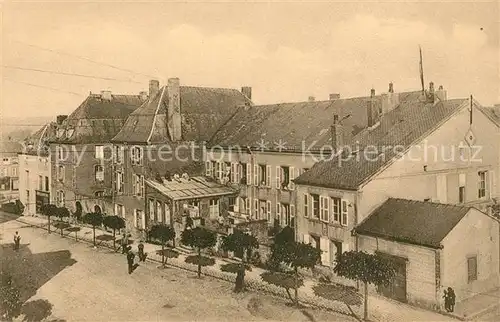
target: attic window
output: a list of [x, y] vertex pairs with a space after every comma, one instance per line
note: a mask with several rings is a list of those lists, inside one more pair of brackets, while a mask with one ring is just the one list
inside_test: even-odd
[[56, 135], [59, 139], [60, 138], [64, 135], [65, 131], [65, 129], [58, 129]]
[[70, 138], [73, 136], [75, 130], [73, 129], [68, 129], [67, 132], [67, 137]]

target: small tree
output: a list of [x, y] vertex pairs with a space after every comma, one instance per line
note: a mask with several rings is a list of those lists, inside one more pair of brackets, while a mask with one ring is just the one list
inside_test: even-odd
[[95, 231], [96, 227], [101, 226], [103, 221], [103, 217], [101, 213], [91, 212], [93, 213], [88, 213], [83, 216], [83, 222], [92, 226], [93, 232], [93, 243], [95, 247], [96, 245], [96, 240]]
[[55, 212], [55, 216], [57, 217], [59, 221], [57, 224], [58, 228], [60, 228], [61, 236], [63, 236], [63, 229], [69, 227], [69, 225], [68, 223], [64, 223], [63, 220], [64, 218], [68, 218], [70, 217], [70, 213], [68, 209], [64, 207], [57, 207]]
[[56, 216], [57, 212], [57, 206], [53, 204], [44, 204], [41, 209], [41, 213], [46, 216], [47, 216], [48, 220], [48, 232], [50, 235], [50, 231], [51, 217]]
[[[216, 234], [211, 231], [201, 227], [197, 227], [193, 229], [188, 229], [183, 231], [181, 236], [181, 240], [182, 244], [190, 246], [196, 248], [198, 254], [196, 260], [198, 267], [198, 278], [201, 278], [201, 267], [203, 263], [201, 254], [201, 250], [207, 248], [215, 246], [216, 242]], [[187, 257], [185, 262], [193, 262], [193, 258]], [[204, 266], [209, 262], [205, 261], [206, 262]]]
[[103, 219], [103, 223], [105, 227], [110, 227], [113, 231], [113, 248], [116, 252], [116, 230], [119, 230], [125, 228], [125, 220], [121, 217], [114, 215], [110, 216], [105, 216]]
[[162, 250], [162, 264], [164, 268], [166, 264], [165, 255], [165, 246], [167, 242], [175, 239], [176, 234], [173, 228], [170, 227], [166, 225], [161, 224], [157, 224], [157, 225], [152, 226], [151, 231], [150, 229], [149, 236], [152, 238], [160, 241], [161, 242]]
[[[259, 248], [259, 244], [257, 240], [254, 236], [245, 233], [239, 230], [235, 230], [233, 233], [227, 236], [223, 237], [222, 244], [222, 249], [226, 251], [230, 251], [242, 254], [242, 262], [237, 268], [236, 273], [237, 275], [235, 283], [235, 287], [234, 292], [241, 292], [244, 288], [244, 283], [245, 271], [247, 267], [246, 263], [250, 260], [251, 256], [253, 250]], [[225, 269], [222, 270], [229, 271], [227, 265]]]
[[349, 279], [363, 282], [364, 286], [364, 319], [368, 320], [368, 284], [373, 284], [378, 286], [382, 285], [386, 285], [391, 282], [395, 275], [395, 269], [390, 261], [378, 254], [373, 255], [362, 251], [350, 251], [342, 254], [337, 260], [336, 266], [334, 268], [334, 272], [338, 275]]

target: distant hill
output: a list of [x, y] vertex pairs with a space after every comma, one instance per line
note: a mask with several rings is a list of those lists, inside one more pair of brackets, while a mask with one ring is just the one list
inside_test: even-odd
[[11, 141], [21, 141], [36, 131], [49, 122], [56, 118], [54, 117], [3, 117], [0, 121], [0, 137], [4, 140], [9, 140], [9, 136]]

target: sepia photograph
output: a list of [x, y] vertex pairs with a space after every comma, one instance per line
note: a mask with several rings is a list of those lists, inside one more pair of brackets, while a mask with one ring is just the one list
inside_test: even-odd
[[500, 321], [500, 4], [499, 0], [372, 1], [220, 0], [176, 1], [0, 0], [0, 321], [24, 322], [133, 321], [271, 321], [275, 322], [388, 321]]

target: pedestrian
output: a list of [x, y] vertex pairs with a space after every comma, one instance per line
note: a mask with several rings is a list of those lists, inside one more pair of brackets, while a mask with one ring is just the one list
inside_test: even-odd
[[135, 255], [134, 254], [132, 251], [128, 251], [127, 256], [128, 269], [128, 273], [131, 274], [133, 270], [134, 262]]
[[129, 245], [128, 238], [128, 237], [126, 233], [123, 233], [123, 236], [121, 241], [122, 247], [122, 254], [127, 254], [128, 248], [128, 243]]
[[142, 241], [140, 241], [137, 247], [138, 247], [138, 253], [139, 261], [144, 263], [147, 256], [144, 252], [144, 245]]
[[14, 250], [19, 250], [20, 244], [20, 240], [21, 238], [18, 232], [19, 231], [16, 231], [14, 237]]
[[448, 292], [447, 288], [446, 290], [445, 288], [443, 297], [444, 301], [444, 307], [446, 311], [446, 312], [450, 312], [450, 300]]
[[449, 303], [449, 310], [448, 312], [452, 313], [454, 311], [454, 307], [456, 298], [454, 291], [451, 287], [448, 287], [448, 291]]

